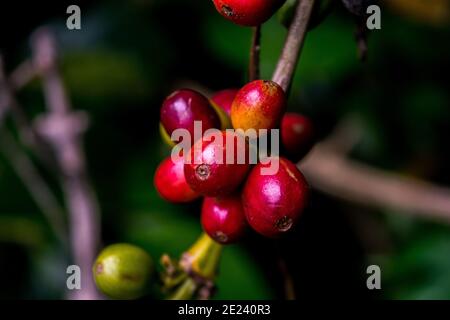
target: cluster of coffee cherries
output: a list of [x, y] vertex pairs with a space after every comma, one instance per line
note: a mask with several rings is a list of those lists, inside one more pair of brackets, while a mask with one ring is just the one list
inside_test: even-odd
[[[309, 191], [308, 185], [304, 177], [295, 164], [309, 151], [313, 141], [313, 126], [307, 117], [294, 113], [285, 113], [286, 102], [285, 91], [273, 81], [257, 80], [247, 84], [239, 90], [229, 89], [218, 92], [209, 99], [200, 93], [190, 89], [183, 89], [176, 91], [166, 98], [161, 108], [160, 130], [164, 139], [173, 145], [173, 141], [168, 139], [176, 129], [185, 129], [192, 137], [196, 136], [194, 122], [201, 121], [203, 133], [197, 141], [192, 138], [192, 147], [184, 157], [167, 157], [157, 168], [154, 178], [154, 184], [161, 197], [172, 203], [185, 203], [203, 197], [201, 220], [203, 229], [212, 239], [221, 244], [233, 243], [240, 239], [249, 226], [257, 232], [268, 237], [276, 237], [288, 231], [294, 227], [306, 205]], [[280, 128], [281, 146], [283, 157], [273, 155], [252, 165], [249, 160], [251, 146], [247, 139], [239, 139], [239, 135], [250, 129], [260, 133], [262, 128], [268, 131]], [[265, 174], [264, 170], [271, 166], [273, 160], [278, 162], [278, 169], [270, 174]], [[222, 130], [219, 135], [208, 135], [208, 130], [213, 128]], [[239, 161], [239, 154], [244, 155], [246, 161]], [[226, 130], [230, 125], [236, 130]], [[191, 160], [185, 164], [186, 156]]]
[[[171, 294], [168, 298], [179, 299], [191, 298], [196, 291], [199, 298], [208, 298], [211, 292], [222, 245], [237, 242], [250, 227], [258, 233], [267, 237], [277, 237], [294, 228], [307, 203], [309, 190], [306, 180], [295, 164], [310, 150], [314, 139], [313, 125], [307, 117], [294, 113], [286, 113], [286, 92], [274, 81], [255, 80], [238, 89], [229, 89], [218, 92], [209, 98], [196, 90], [182, 89], [174, 92], [165, 99], [160, 110], [160, 132], [164, 141], [172, 148], [172, 154], [162, 161], [154, 174], [154, 184], [161, 197], [170, 202], [178, 204], [195, 201], [202, 197], [201, 223], [205, 233], [183, 255], [179, 261], [173, 260], [166, 254], [160, 259], [165, 271], [161, 275], [163, 288]], [[109, 297], [117, 299], [136, 299], [146, 294], [155, 270], [152, 258], [141, 248], [128, 244], [115, 244], [102, 249], [93, 266], [93, 275], [98, 288]], [[285, 12], [291, 12], [296, 2], [281, 0], [212, 0], [220, 15], [240, 25], [256, 26], [265, 22], [286, 2]], [[244, 134], [252, 129], [259, 134], [263, 130], [279, 130], [281, 154], [269, 154], [265, 159], [257, 157], [255, 163], [250, 161], [250, 154], [255, 147]], [[185, 141], [176, 134], [177, 129], [184, 129], [191, 137], [187, 150], [177, 148]], [[278, 164], [276, 171], [266, 174], [274, 161]], [[201, 126], [200, 135], [196, 130], [198, 122]], [[207, 134], [211, 129], [217, 129], [215, 134]], [[262, 137], [257, 135], [256, 140]]]
[[[292, 229], [297, 222], [307, 203], [309, 189], [305, 178], [295, 165], [309, 150], [313, 143], [313, 126], [308, 118], [300, 114], [286, 113], [286, 92], [274, 81], [255, 80], [238, 89], [227, 89], [216, 93], [209, 99], [199, 92], [189, 89], [182, 89], [174, 92], [164, 100], [160, 114], [160, 131], [164, 140], [173, 147], [176, 142], [170, 138], [177, 129], [184, 129], [189, 132], [191, 139], [191, 149], [185, 152], [184, 157], [168, 157], [159, 165], [154, 178], [154, 184], [161, 197], [173, 203], [185, 203], [203, 197], [201, 220], [203, 229], [212, 239], [221, 244], [234, 243], [242, 237], [248, 226], [264, 236], [276, 237]], [[220, 15], [237, 24], [245, 26], [258, 26], [268, 20], [286, 1], [282, 0], [212, 0]], [[238, 135], [250, 129], [254, 131], [280, 129], [282, 157], [277, 154], [270, 155], [270, 161], [260, 161], [255, 164], [249, 162], [249, 154], [254, 145], [247, 142], [239, 143]], [[269, 175], [265, 174], [265, 169], [271, 165], [271, 161], [278, 161], [278, 170]], [[221, 129], [221, 135], [212, 137], [207, 131], [212, 128]], [[201, 137], [194, 132], [196, 122], [201, 122]], [[239, 161], [239, 155], [244, 154], [245, 161]]]

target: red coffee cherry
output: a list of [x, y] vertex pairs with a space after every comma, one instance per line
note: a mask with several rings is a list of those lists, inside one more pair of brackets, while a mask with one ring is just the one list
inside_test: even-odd
[[294, 113], [286, 113], [283, 117], [281, 124], [281, 139], [283, 151], [291, 161], [296, 162], [300, 161], [310, 150], [314, 143], [314, 128], [310, 119], [302, 115]]
[[210, 104], [207, 98], [198, 92], [188, 89], [183, 89], [174, 92], [164, 100], [160, 113], [160, 121], [167, 134], [170, 136], [174, 130], [183, 128], [189, 130], [191, 137], [194, 137], [194, 121], [202, 121], [202, 135], [207, 129], [214, 128], [220, 128], [221, 125], [219, 117], [214, 109]]
[[204, 231], [213, 239], [217, 242], [223, 244], [229, 244], [235, 242], [241, 238], [245, 232], [247, 224], [241, 201], [241, 196], [236, 195], [226, 197], [210, 198], [205, 198], [203, 202], [201, 217], [201, 221]]
[[228, 116], [232, 115], [231, 114], [231, 107], [234, 100], [239, 90], [237, 89], [226, 89], [216, 93], [212, 96], [211, 101], [221, 108], [221, 109], [225, 111]]
[[250, 226], [259, 233], [267, 237], [276, 237], [292, 229], [297, 222], [307, 203], [309, 192], [309, 187], [304, 177], [294, 164], [288, 160], [283, 158], [272, 158], [272, 162], [279, 160], [279, 170], [273, 175], [263, 175], [262, 169], [270, 167], [268, 165], [258, 164], [252, 170], [245, 184], [243, 192], [243, 205], [247, 220]]
[[245, 26], [256, 26], [261, 24], [268, 20], [283, 4], [286, 0], [213, 0], [215, 7], [220, 14], [229, 20], [237, 24]]
[[[246, 176], [250, 167], [248, 159], [249, 147], [245, 139], [232, 132], [221, 132], [220, 137], [212, 137], [207, 135], [195, 143], [190, 152], [190, 163], [185, 162], [184, 169], [185, 176], [187, 182], [193, 190], [203, 195], [212, 197], [219, 196], [223, 196], [232, 193], [239, 186]], [[238, 164], [238, 152], [243, 155], [242, 164]], [[229, 150], [234, 150], [233, 154]], [[232, 159], [227, 160], [227, 156]]]
[[170, 202], [175, 203], [184, 203], [192, 201], [198, 198], [199, 194], [191, 189], [187, 183], [184, 174], [184, 163], [182, 158], [174, 162], [171, 157], [168, 157], [160, 164], [156, 171], [154, 178], [154, 184], [161, 197]]
[[278, 127], [285, 110], [286, 103], [286, 99], [284, 91], [279, 85], [272, 81], [256, 80], [244, 86], [237, 94], [232, 106], [231, 115], [232, 124], [235, 129], [241, 129], [245, 130], [252, 129], [258, 130], [263, 129], [273, 129]]

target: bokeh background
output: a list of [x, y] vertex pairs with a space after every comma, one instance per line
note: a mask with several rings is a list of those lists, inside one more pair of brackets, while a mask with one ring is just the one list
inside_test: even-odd
[[[154, 0], [108, 1], [78, 1], [82, 11], [82, 31], [70, 31], [65, 28], [66, 8], [70, 3], [16, 1], [0, 4], [0, 46], [8, 72], [30, 56], [29, 36], [39, 26], [46, 24], [56, 33], [61, 52], [61, 64], [64, 80], [74, 108], [87, 111], [92, 123], [84, 139], [90, 176], [99, 198], [102, 217], [102, 243], [129, 242], [142, 246], [157, 260], [164, 252], [176, 257], [192, 244], [202, 231], [199, 221], [199, 202], [188, 205], [171, 205], [159, 198], [153, 186], [153, 175], [157, 165], [169, 152], [160, 139], [158, 131], [159, 108], [164, 97], [179, 86], [201, 88], [207, 93], [245, 84], [247, 70], [251, 30], [233, 25], [218, 15], [210, 1]], [[363, 126], [362, 140], [352, 152], [351, 157], [376, 167], [450, 186], [450, 41], [450, 3], [446, 0], [384, 0], [382, 4], [382, 29], [369, 35], [369, 58], [364, 64], [358, 60], [354, 38], [355, 26], [353, 17], [340, 6], [319, 26], [309, 33], [292, 88], [289, 110], [305, 113], [314, 120], [320, 137], [325, 137], [339, 120], [350, 114], [357, 115]], [[377, 210], [340, 201], [316, 191], [295, 233], [280, 241], [269, 241], [251, 233], [239, 244], [227, 247], [223, 255], [216, 299], [284, 299], [284, 278], [279, 261], [284, 261], [295, 286], [297, 298], [450, 299], [450, 225], [388, 210]], [[0, 298], [57, 299], [65, 297], [66, 268], [71, 260], [61, 248], [43, 216], [0, 150]], [[287, 30], [274, 18], [262, 27], [262, 78], [271, 78]], [[16, 96], [32, 118], [45, 111], [40, 83], [33, 81]], [[382, 267], [382, 290], [371, 292], [366, 289], [366, 267], [374, 262]], [[42, 168], [43, 173], [61, 198], [57, 180]]]

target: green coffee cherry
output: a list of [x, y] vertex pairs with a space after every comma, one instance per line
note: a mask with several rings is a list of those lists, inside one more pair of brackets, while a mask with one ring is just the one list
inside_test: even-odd
[[[309, 24], [309, 30], [313, 29], [319, 25], [327, 16], [331, 11], [334, 4], [335, 0], [319, 0], [315, 2]], [[287, 0], [277, 13], [277, 17], [281, 24], [283, 24], [288, 29], [294, 17], [296, 7], [298, 0]]]
[[94, 278], [97, 286], [104, 294], [114, 299], [136, 299], [144, 295], [154, 271], [154, 264], [149, 254], [140, 248], [129, 244], [115, 244], [107, 247], [100, 253], [93, 267]]

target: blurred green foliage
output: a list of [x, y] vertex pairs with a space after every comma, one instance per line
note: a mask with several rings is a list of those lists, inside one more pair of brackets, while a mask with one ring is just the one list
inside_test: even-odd
[[[228, 23], [218, 15], [209, 1], [160, 0], [156, 1], [97, 1], [83, 6], [83, 31], [67, 31], [62, 14], [48, 17], [29, 26], [30, 30], [45, 22], [56, 31], [62, 47], [62, 65], [64, 78], [74, 106], [87, 111], [91, 118], [91, 127], [86, 137], [86, 147], [92, 180], [100, 199], [105, 243], [129, 242], [143, 246], [156, 260], [164, 252], [175, 258], [191, 245], [201, 232], [199, 221], [199, 203], [185, 206], [169, 205], [158, 197], [151, 181], [158, 162], [170, 153], [160, 142], [158, 131], [158, 112], [162, 99], [179, 84], [192, 83], [211, 90], [240, 86], [245, 80], [251, 31]], [[437, 29], [383, 11], [383, 29], [372, 33], [369, 38], [369, 61], [364, 65], [357, 60], [353, 19], [342, 10], [338, 10], [309, 34], [297, 71], [290, 100], [290, 108], [310, 115], [316, 122], [320, 135], [324, 137], [343, 114], [356, 114], [362, 119], [365, 131], [363, 140], [353, 152], [355, 158], [380, 167], [450, 185], [448, 137], [450, 133], [449, 89], [450, 56], [449, 29]], [[49, 229], [29, 195], [0, 152], [0, 282], [0, 297], [50, 298], [62, 297], [68, 256], [54, 241]], [[363, 208], [378, 221], [383, 231], [378, 234], [388, 246], [379, 252], [364, 247], [363, 257], [355, 256], [352, 265], [361, 272], [358, 286], [365, 286], [364, 270], [368, 262], [381, 263], [383, 272], [381, 298], [409, 299], [450, 298], [450, 228], [392, 212], [373, 212]], [[247, 243], [226, 248], [222, 261], [217, 299], [254, 299], [279, 297], [283, 294], [273, 275], [279, 272], [253, 235]], [[262, 48], [262, 76], [268, 79], [275, 66], [286, 32], [275, 18], [263, 27]], [[34, 82], [18, 95], [33, 116], [44, 110], [40, 83]], [[328, 220], [313, 205], [301, 230], [308, 229], [315, 235]], [[321, 250], [341, 233], [306, 238], [310, 251]], [[7, 49], [7, 56], [26, 56], [27, 33]], [[302, 263], [341, 263], [325, 259], [310, 262], [295, 243], [291, 243], [292, 255]], [[344, 211], [349, 207], [330, 199], [326, 212]], [[307, 296], [308, 284], [300, 281], [297, 290]], [[350, 224], [351, 215], [337, 215], [344, 225]], [[342, 245], [361, 246], [342, 239]], [[328, 276], [323, 274], [311, 274], [311, 278]], [[298, 270], [291, 269], [295, 279]]]

